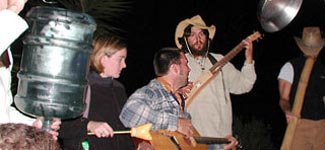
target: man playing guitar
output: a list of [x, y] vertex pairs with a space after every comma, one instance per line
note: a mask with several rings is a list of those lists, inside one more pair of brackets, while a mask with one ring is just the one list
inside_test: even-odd
[[[185, 101], [182, 94], [177, 91], [179, 89], [187, 84], [190, 70], [187, 64], [188, 62], [183, 52], [176, 48], [164, 48], [158, 51], [157, 51], [154, 57], [154, 67], [157, 78], [151, 80], [149, 84], [137, 90], [130, 96], [123, 108], [120, 115], [120, 119], [125, 126], [130, 128], [139, 126], [144, 124], [151, 123], [152, 125], [152, 130], [167, 136], [174, 145], [179, 149], [185, 149], [189, 145], [190, 149], [194, 149], [201, 144], [196, 145], [193, 136], [195, 134], [195, 130], [192, 124], [190, 115], [185, 108]], [[184, 137], [185, 141], [190, 141], [189, 144], [182, 143], [174, 136], [168, 136], [169, 132], [175, 132], [179, 133]], [[234, 137], [230, 136], [226, 138], [231, 142], [224, 147], [226, 149], [233, 149], [238, 143]], [[154, 149], [159, 149], [159, 148], [152, 139], [151, 143]], [[165, 130], [168, 132], [158, 132], [161, 130]], [[201, 148], [207, 149], [206, 145]], [[166, 149], [166, 147], [162, 147], [161, 149]]]

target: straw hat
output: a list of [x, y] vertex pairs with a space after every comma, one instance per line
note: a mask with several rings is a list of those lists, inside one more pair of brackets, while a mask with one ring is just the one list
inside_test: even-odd
[[184, 30], [187, 26], [191, 24], [192, 25], [198, 27], [202, 29], [207, 29], [209, 33], [209, 38], [212, 40], [215, 34], [216, 28], [214, 25], [212, 25], [208, 27], [205, 23], [200, 16], [201, 15], [197, 15], [193, 17], [189, 19], [189, 18], [186, 19], [182, 21], [177, 25], [175, 33], [175, 42], [178, 48], [181, 48], [182, 45], [179, 42], [178, 38], [179, 38], [183, 37], [184, 31]]
[[325, 43], [325, 39], [322, 39], [320, 29], [319, 27], [305, 27], [303, 30], [302, 39], [295, 37], [294, 38], [298, 46], [303, 52], [306, 55], [317, 55], [322, 48], [324, 47]]

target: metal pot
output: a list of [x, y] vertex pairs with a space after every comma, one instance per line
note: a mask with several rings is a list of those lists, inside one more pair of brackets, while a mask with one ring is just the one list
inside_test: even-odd
[[257, 14], [259, 21], [261, 24], [263, 29], [268, 32], [274, 32], [278, 31], [282, 29], [286, 26], [294, 19], [298, 12], [301, 6], [303, 0], [260, 0], [259, 4], [258, 5]]

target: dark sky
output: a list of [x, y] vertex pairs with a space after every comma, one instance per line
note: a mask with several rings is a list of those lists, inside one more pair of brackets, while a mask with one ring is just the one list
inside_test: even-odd
[[[301, 37], [302, 28], [305, 26], [319, 26], [325, 30], [325, 4], [323, 0], [305, 0], [302, 5], [297, 15], [290, 24], [280, 31], [273, 33], [267, 33], [261, 27], [256, 15], [258, 0], [159, 0], [143, 0], [135, 2], [135, 9], [127, 23], [127, 27], [129, 39], [127, 66], [120, 79], [125, 85], [129, 94], [138, 88], [146, 84], [154, 77], [152, 65], [152, 60], [154, 52], [162, 47], [169, 46], [175, 46], [174, 39], [174, 34], [176, 26], [180, 20], [191, 17], [197, 14], [201, 15], [208, 25], [214, 24], [217, 29], [215, 37], [212, 43], [213, 52], [226, 54], [243, 39], [254, 31], [258, 31], [264, 34], [264, 39], [254, 43], [254, 57], [256, 66], [257, 80], [253, 89], [250, 93], [238, 96], [232, 95], [234, 114], [257, 118], [264, 121], [271, 126], [273, 134], [276, 144], [280, 144], [286, 126], [284, 116], [278, 105], [279, 96], [277, 86], [277, 76], [281, 66], [289, 59], [298, 55], [301, 53], [294, 41], [293, 36]], [[240, 53], [230, 61], [240, 68], [244, 60], [244, 54]]]
[[[134, 8], [129, 18], [125, 22], [129, 43], [128, 62], [128, 66], [121, 79], [132, 85], [127, 91], [131, 92], [140, 85], [144, 84], [153, 77], [152, 62], [152, 57], [155, 51], [162, 47], [169, 46], [175, 46], [174, 39], [174, 34], [176, 26], [180, 20], [191, 17], [197, 14], [201, 15], [208, 25], [214, 24], [217, 29], [215, 37], [212, 42], [212, 51], [225, 54], [239, 43], [243, 39], [255, 31], [258, 31], [264, 34], [264, 38], [255, 44], [254, 54], [258, 73], [260, 74], [258, 79], [264, 79], [260, 82], [265, 85], [265, 80], [273, 81], [276, 78], [267, 79], [272, 74], [276, 74], [280, 66], [288, 59], [300, 53], [296, 46], [293, 36], [300, 36], [303, 26], [317, 25], [324, 29], [325, 21], [325, 5], [323, 0], [305, 0], [302, 5], [297, 15], [291, 23], [283, 29], [274, 33], [268, 33], [263, 30], [258, 22], [256, 13], [259, 0], [233, 0], [229, 1], [207, 0], [162, 0], [158, 1], [146, 0], [143, 0], [134, 2]], [[243, 53], [239, 53], [231, 62], [240, 67], [244, 59]], [[146, 71], [139, 72], [139, 67]], [[134, 80], [130, 76], [138, 79]], [[134, 83], [129, 83], [130, 79]], [[123, 79], [124, 77], [129, 79]]]

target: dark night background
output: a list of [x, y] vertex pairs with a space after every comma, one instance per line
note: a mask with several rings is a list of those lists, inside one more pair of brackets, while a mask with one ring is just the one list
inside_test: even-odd
[[[207, 25], [214, 24], [217, 29], [215, 37], [212, 42], [212, 52], [226, 54], [243, 39], [255, 31], [259, 31], [264, 35], [263, 39], [254, 43], [254, 57], [257, 76], [257, 80], [251, 93], [240, 95], [232, 95], [233, 111], [235, 116], [254, 117], [259, 120], [270, 126], [274, 144], [278, 147], [281, 143], [286, 127], [285, 118], [278, 105], [279, 95], [277, 86], [277, 76], [282, 65], [291, 58], [301, 54], [293, 38], [295, 36], [301, 37], [301, 33], [304, 26], [319, 26], [323, 31], [325, 28], [325, 0], [304, 0], [300, 9], [297, 15], [291, 23], [283, 29], [274, 33], [267, 33], [261, 27], [256, 14], [259, 0], [134, 0], [127, 17], [123, 18], [117, 25], [126, 30], [123, 34], [127, 39], [129, 44], [127, 62], [127, 68], [123, 70], [122, 74], [119, 80], [124, 83], [128, 94], [130, 94], [140, 87], [148, 83], [154, 76], [152, 64], [153, 55], [155, 51], [163, 47], [175, 47], [174, 36], [176, 25], [182, 20], [200, 14], [205, 21]], [[230, 61], [238, 68], [242, 66], [244, 59], [244, 54], [242, 51]]]

